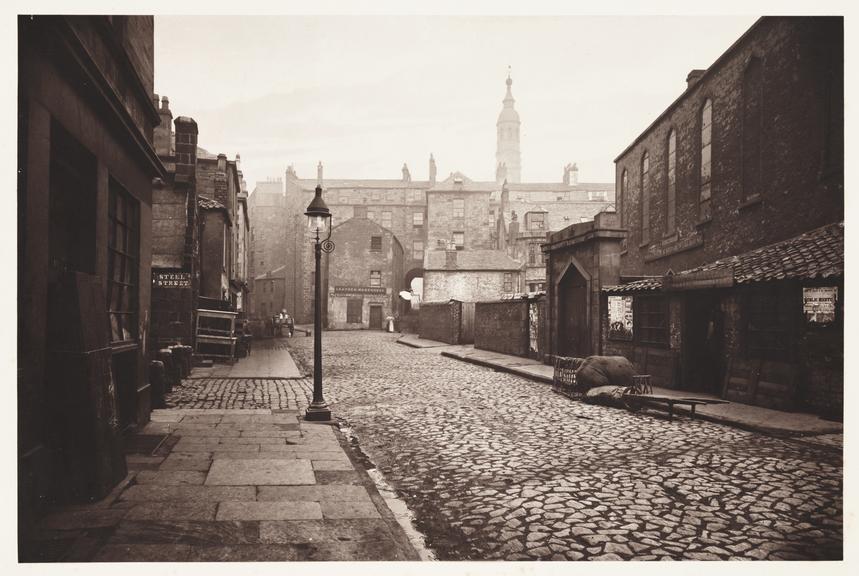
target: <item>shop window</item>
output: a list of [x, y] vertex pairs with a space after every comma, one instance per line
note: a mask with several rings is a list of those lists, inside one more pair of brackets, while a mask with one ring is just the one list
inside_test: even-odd
[[503, 278], [503, 292], [509, 293], [513, 292], [513, 273], [504, 273]]
[[634, 312], [633, 316], [634, 326], [633, 332], [639, 344], [666, 347], [669, 342], [669, 318], [668, 299], [662, 296], [636, 296], [634, 300]]
[[460, 198], [454, 198], [453, 201], [453, 218], [464, 218], [464, 199]]
[[640, 212], [641, 238], [641, 244], [646, 244], [650, 241], [649, 218], [649, 210], [650, 206], [649, 197], [650, 193], [649, 178], [649, 155], [645, 150], [641, 162], [641, 208]]
[[362, 323], [362, 317], [363, 299], [359, 298], [347, 300], [347, 323]]
[[116, 342], [136, 341], [137, 337], [138, 286], [139, 234], [139, 203], [118, 183], [111, 178], [109, 188], [109, 204], [108, 213], [109, 219], [108, 242], [108, 305], [111, 330], [111, 341]]
[[633, 296], [608, 296], [607, 300], [608, 310], [608, 323], [609, 325], [608, 338], [614, 340], [620, 340], [631, 341], [633, 338], [633, 326], [634, 322], [633, 305]]
[[371, 236], [370, 247], [370, 251], [375, 252], [381, 252], [382, 248], [382, 236]]
[[381, 275], [381, 271], [375, 270], [370, 272], [370, 287], [381, 287], [382, 281]]
[[452, 240], [454, 245], [457, 250], [461, 250], [464, 249], [464, 232], [460, 231], [456, 231], [452, 233]]

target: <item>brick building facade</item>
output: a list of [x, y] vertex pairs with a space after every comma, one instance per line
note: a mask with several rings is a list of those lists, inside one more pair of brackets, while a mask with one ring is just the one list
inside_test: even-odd
[[149, 421], [150, 389], [147, 367], [152, 351], [147, 345], [150, 326], [150, 279], [153, 178], [167, 179], [167, 173], [153, 147], [153, 130], [160, 118], [152, 99], [154, 23], [152, 16], [23, 16], [18, 18], [18, 260], [18, 410], [19, 536], [23, 537], [41, 507], [53, 501], [88, 501], [104, 497], [126, 474], [120, 435], [123, 429]]
[[324, 257], [326, 270], [324, 276], [323, 292], [327, 294], [327, 304], [325, 325], [330, 329], [383, 329], [385, 317], [399, 317], [400, 311], [399, 292], [404, 289], [403, 278], [404, 248], [392, 231], [367, 218], [354, 217], [335, 226], [332, 230], [331, 240], [335, 243], [336, 249]]
[[786, 409], [807, 409], [838, 416], [842, 410], [843, 352], [842, 319], [843, 295], [843, 18], [764, 17], [707, 69], [690, 72], [686, 91], [616, 158], [618, 207], [628, 233], [620, 259], [620, 279], [635, 280], [604, 289], [603, 352], [626, 355], [663, 386], [716, 393], [734, 400]]

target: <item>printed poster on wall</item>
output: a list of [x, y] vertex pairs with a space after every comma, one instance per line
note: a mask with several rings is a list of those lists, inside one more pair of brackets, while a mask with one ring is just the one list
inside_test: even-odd
[[633, 296], [608, 296], [609, 338], [619, 340], [632, 340], [633, 336]]
[[837, 296], [837, 287], [803, 287], [803, 311], [807, 322], [820, 324], [833, 322], [835, 319]]

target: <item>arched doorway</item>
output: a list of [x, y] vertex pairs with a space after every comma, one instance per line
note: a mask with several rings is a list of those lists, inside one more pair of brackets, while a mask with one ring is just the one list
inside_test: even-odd
[[[417, 295], [419, 300], [422, 299], [423, 293], [423, 282], [424, 268], [415, 268], [408, 271], [405, 276], [403, 285], [405, 290]], [[412, 308], [412, 301], [402, 301], [402, 310], [405, 315], [410, 312]]]
[[589, 280], [573, 262], [568, 268], [560, 280], [557, 292], [559, 314], [558, 319], [558, 342], [557, 346], [558, 354], [563, 356], [584, 357], [591, 355], [591, 349], [588, 288]]

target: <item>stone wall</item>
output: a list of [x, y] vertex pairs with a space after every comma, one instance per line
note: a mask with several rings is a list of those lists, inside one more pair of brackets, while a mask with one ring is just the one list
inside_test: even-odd
[[475, 348], [493, 351], [505, 354], [529, 357], [529, 300], [509, 300], [494, 302], [478, 302], [475, 306], [475, 315], [474, 344]]
[[455, 301], [448, 302], [422, 302], [419, 313], [419, 334], [420, 338], [455, 344], [459, 344], [460, 336], [461, 302]]

